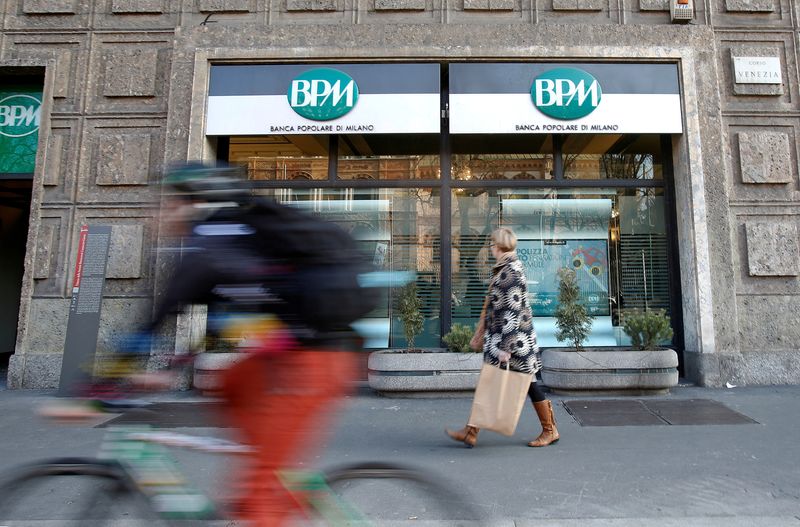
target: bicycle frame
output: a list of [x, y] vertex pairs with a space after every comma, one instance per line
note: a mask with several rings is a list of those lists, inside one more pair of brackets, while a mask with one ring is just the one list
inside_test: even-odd
[[[146, 425], [112, 428], [106, 436], [101, 447], [100, 458], [114, 460], [123, 466], [137, 485], [151, 500], [156, 511], [166, 519], [206, 519], [216, 511], [212, 500], [203, 493], [188, 484], [182, 474], [177, 463], [164, 446], [193, 449], [213, 453], [246, 453], [251, 450], [244, 445], [211, 437], [205, 437], [157, 431]], [[327, 484], [325, 474], [321, 472], [292, 470], [283, 470], [278, 472], [279, 480], [304, 510], [316, 514], [332, 527], [352, 525], [354, 521], [365, 522], [364, 518], [350, 505], [334, 493]]]

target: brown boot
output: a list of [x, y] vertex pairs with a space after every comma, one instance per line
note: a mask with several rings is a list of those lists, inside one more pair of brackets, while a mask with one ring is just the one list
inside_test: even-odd
[[550, 399], [533, 403], [533, 404], [542, 426], [542, 432], [535, 440], [528, 443], [528, 447], [539, 447], [546, 446], [559, 440], [559, 434], [556, 427], [556, 424]]
[[456, 431], [452, 431], [448, 429], [445, 430], [446, 434], [452, 439], [459, 442], [463, 442], [466, 446], [470, 448], [474, 447], [477, 441], [477, 437], [479, 430], [479, 428], [467, 425], [463, 429]]

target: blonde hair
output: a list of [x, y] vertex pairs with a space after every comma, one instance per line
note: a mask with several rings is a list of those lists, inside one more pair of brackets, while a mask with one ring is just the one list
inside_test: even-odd
[[517, 244], [517, 237], [513, 231], [513, 230], [507, 227], [500, 227], [491, 233], [490, 240], [503, 253], [515, 251]]

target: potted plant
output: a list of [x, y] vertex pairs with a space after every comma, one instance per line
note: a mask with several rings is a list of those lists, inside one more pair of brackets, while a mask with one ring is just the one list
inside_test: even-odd
[[672, 338], [673, 334], [669, 318], [666, 314], [664, 310], [646, 310], [644, 311], [634, 310], [626, 315], [624, 320], [623, 329], [625, 333], [631, 340], [632, 345], [635, 349], [643, 351], [657, 349], [661, 342], [668, 341]]
[[424, 317], [421, 311], [422, 303], [417, 293], [416, 284], [412, 283], [404, 287], [401, 292], [398, 299], [398, 308], [400, 319], [403, 324], [403, 331], [406, 339], [407, 351], [416, 351], [415, 344], [415, 337], [420, 334], [424, 326]]
[[397, 306], [407, 343], [406, 348], [381, 350], [371, 353], [368, 360], [368, 380], [370, 387], [383, 395], [396, 396], [415, 396], [450, 395], [468, 392], [474, 390], [482, 362], [482, 356], [469, 350], [469, 341], [474, 333], [474, 328], [460, 324], [454, 324], [451, 330], [442, 338], [448, 348], [417, 349], [414, 344], [416, 336], [422, 331], [424, 320], [421, 310], [421, 303], [416, 293], [416, 287], [412, 284], [403, 289], [398, 299]]
[[451, 326], [451, 331], [446, 334], [442, 339], [449, 351], [456, 353], [472, 353], [482, 351], [480, 350], [475, 350], [470, 347], [470, 342], [475, 332], [475, 327], [471, 327], [463, 324], [456, 323]]
[[593, 318], [588, 312], [585, 305], [580, 302], [580, 291], [577, 280], [576, 272], [572, 269], [563, 268], [558, 271], [559, 281], [559, 293], [558, 298], [559, 304], [555, 312], [557, 329], [556, 338], [559, 342], [567, 341], [571, 343], [575, 351], [581, 351], [583, 343], [589, 335], [593, 322]]
[[574, 271], [563, 270], [559, 272], [559, 307], [556, 313], [558, 330], [557, 339], [572, 344], [567, 348], [549, 348], [542, 352], [542, 380], [554, 393], [569, 394], [584, 394], [594, 392], [605, 394], [642, 394], [665, 393], [678, 382], [678, 361], [676, 352], [668, 348], [659, 348], [657, 344], [671, 338], [672, 334], [669, 317], [662, 310], [624, 313], [623, 331], [630, 337], [633, 344], [632, 348], [584, 348], [583, 343], [588, 336], [591, 325], [591, 317], [579, 301], [580, 293]]

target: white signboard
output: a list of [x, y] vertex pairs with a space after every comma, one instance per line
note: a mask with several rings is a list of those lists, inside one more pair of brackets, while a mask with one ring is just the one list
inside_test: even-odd
[[336, 64], [332, 65], [212, 65], [207, 111], [206, 134], [214, 136], [236, 135], [347, 134], [439, 133], [441, 100], [439, 81], [440, 72], [438, 64]]
[[476, 64], [450, 64], [450, 132], [456, 134], [545, 134], [550, 133], [589, 134], [682, 133], [681, 98], [676, 64], [660, 63], [647, 64], [575, 63], [474, 63]]
[[575, 120], [560, 120], [544, 115], [534, 107], [529, 94], [450, 94], [450, 132], [471, 134], [488, 133], [513, 134], [520, 133], [581, 133], [585, 134], [610, 133], [614, 134], [639, 133], [682, 133], [682, 122], [680, 96], [676, 94], [606, 94], [597, 109], [591, 115]]
[[775, 57], [734, 57], [735, 84], [782, 84], [782, 77], [779, 58]]

